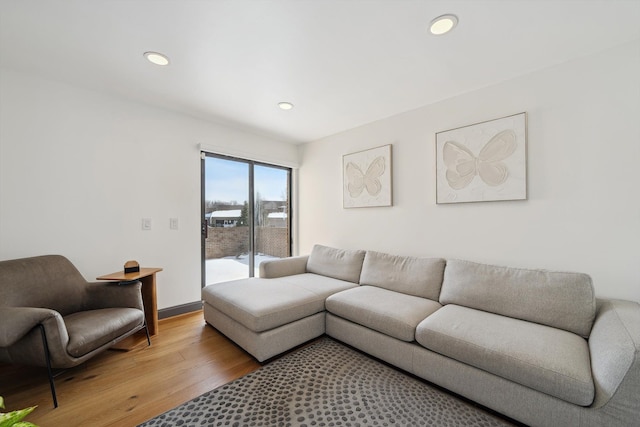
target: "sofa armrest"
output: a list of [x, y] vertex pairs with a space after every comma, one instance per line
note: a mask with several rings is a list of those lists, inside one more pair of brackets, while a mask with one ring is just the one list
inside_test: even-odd
[[611, 300], [598, 300], [596, 318], [589, 339], [589, 345], [591, 356], [592, 371], [596, 390], [596, 395], [592, 408], [600, 408], [604, 412], [615, 414], [616, 418], [636, 422], [640, 414], [640, 408], [637, 401], [640, 391], [640, 304], [631, 301]]
[[8, 347], [14, 344], [28, 333], [37, 325], [43, 323], [50, 318], [54, 318], [59, 315], [53, 310], [43, 308], [23, 307], [0, 307], [0, 347]]
[[141, 284], [139, 281], [134, 283], [125, 285], [119, 285], [118, 282], [89, 282], [86, 286], [86, 291], [84, 304], [85, 310], [108, 308], [117, 308], [121, 307], [143, 309], [143, 303], [141, 293]]
[[274, 278], [306, 273], [307, 260], [310, 256], [306, 255], [304, 256], [300, 256], [263, 261], [259, 267], [259, 276], [262, 278]]

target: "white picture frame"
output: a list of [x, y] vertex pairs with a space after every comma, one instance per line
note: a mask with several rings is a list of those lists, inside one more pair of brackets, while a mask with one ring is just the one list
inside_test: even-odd
[[386, 145], [349, 154], [343, 155], [343, 208], [380, 207], [392, 206], [392, 144]]
[[436, 133], [436, 204], [514, 200], [527, 200], [527, 121], [526, 112]]

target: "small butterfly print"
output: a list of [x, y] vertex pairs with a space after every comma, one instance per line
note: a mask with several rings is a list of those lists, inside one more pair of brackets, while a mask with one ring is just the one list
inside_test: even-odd
[[508, 179], [509, 169], [502, 161], [512, 155], [517, 148], [515, 131], [509, 129], [500, 132], [491, 138], [481, 150], [477, 158], [465, 145], [452, 141], [447, 141], [443, 148], [443, 160], [447, 168], [446, 177], [450, 187], [456, 190], [462, 189], [468, 186], [477, 174], [488, 186], [497, 186], [502, 184]]
[[352, 198], [355, 198], [361, 195], [365, 188], [369, 195], [376, 196], [382, 191], [382, 185], [379, 179], [383, 174], [385, 170], [385, 159], [382, 155], [373, 160], [367, 169], [366, 173], [363, 173], [360, 167], [356, 164], [352, 162], [347, 163], [346, 168], [346, 173], [348, 182], [347, 187], [349, 193]]

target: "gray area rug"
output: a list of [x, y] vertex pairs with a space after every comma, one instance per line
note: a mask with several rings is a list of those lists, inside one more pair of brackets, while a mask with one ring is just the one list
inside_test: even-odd
[[428, 384], [328, 338], [324, 338], [315, 343], [286, 355], [243, 377], [206, 393], [140, 425], [145, 427], [162, 426], [339, 426], [512, 426], [509, 422]]

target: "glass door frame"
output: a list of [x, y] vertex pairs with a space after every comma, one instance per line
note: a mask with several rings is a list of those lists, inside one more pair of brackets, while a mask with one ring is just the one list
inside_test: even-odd
[[200, 217], [201, 231], [201, 286], [203, 289], [206, 285], [206, 240], [208, 232], [208, 224], [206, 220], [206, 196], [205, 192], [206, 178], [205, 165], [207, 157], [212, 157], [220, 159], [245, 163], [249, 166], [248, 210], [247, 215], [249, 219], [249, 277], [254, 277], [255, 273], [255, 223], [254, 208], [255, 198], [254, 169], [255, 165], [284, 170], [288, 172], [287, 199], [288, 208], [287, 211], [287, 221], [289, 254], [292, 254], [293, 244], [292, 216], [293, 206], [293, 202], [292, 198], [293, 192], [293, 168], [247, 159], [205, 151], [201, 151], [201, 213]]

